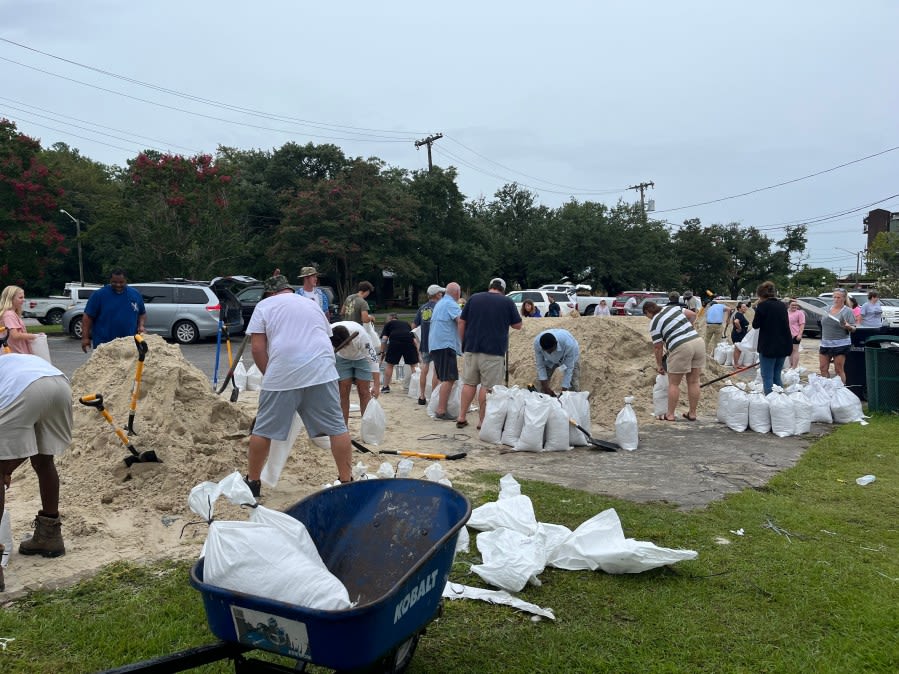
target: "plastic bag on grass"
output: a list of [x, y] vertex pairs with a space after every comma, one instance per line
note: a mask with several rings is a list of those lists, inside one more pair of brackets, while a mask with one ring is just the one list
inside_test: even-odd
[[514, 530], [529, 536], [535, 534], [537, 530], [537, 521], [531, 500], [528, 496], [522, 494], [501, 498], [497, 501], [486, 503], [472, 510], [471, 516], [467, 524], [471, 528], [481, 531], [488, 531], [500, 528], [505, 528]]
[[379, 401], [375, 398], [371, 398], [362, 417], [360, 433], [363, 443], [378, 445], [383, 442], [387, 424], [386, 414]]
[[537, 575], [545, 569], [545, 552], [534, 537], [510, 529], [503, 528], [477, 534], [476, 545], [484, 563], [471, 566], [471, 570], [489, 584], [511, 592], [517, 592], [523, 589], [529, 581], [535, 585], [540, 585]]
[[614, 509], [608, 509], [591, 518], [578, 527], [565, 541], [549, 554], [545, 565], [568, 570], [598, 569], [611, 574], [638, 573], [680, 561], [696, 559], [696, 551], [661, 548], [652, 543], [625, 538], [619, 517]]

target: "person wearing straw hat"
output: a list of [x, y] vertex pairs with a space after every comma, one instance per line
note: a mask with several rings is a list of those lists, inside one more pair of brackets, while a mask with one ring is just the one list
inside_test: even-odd
[[329, 310], [329, 305], [327, 296], [318, 286], [318, 273], [315, 267], [311, 266], [302, 267], [298, 278], [302, 280], [303, 285], [295, 291], [296, 294], [311, 299], [317, 303], [325, 315], [328, 316]]

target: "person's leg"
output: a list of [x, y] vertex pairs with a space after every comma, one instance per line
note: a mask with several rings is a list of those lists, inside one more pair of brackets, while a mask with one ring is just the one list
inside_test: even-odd
[[819, 353], [819, 373], [821, 376], [826, 378], [829, 377], [829, 370], [831, 357], [827, 354]]
[[692, 368], [690, 372], [686, 374], [687, 388], [689, 409], [688, 414], [688, 419], [695, 420], [697, 416], [697, 411], [701, 393], [700, 380], [702, 368]]
[[478, 395], [479, 413], [479, 419], [477, 427], [479, 429], [482, 427], [486, 411], [487, 400], [487, 393], [493, 390], [488, 391], [488, 387], [481, 385]]
[[457, 423], [461, 423], [466, 421], [467, 412], [474, 397], [477, 389], [476, 385], [464, 384], [463, 385], [460, 397], [460, 411], [457, 419]]
[[438, 403], [435, 412], [438, 418], [446, 414], [449, 397], [455, 381], [440, 381], [439, 386]]
[[679, 389], [681, 381], [684, 375], [680, 373], [672, 373], [668, 372], [668, 409], [664, 419], [670, 421], [675, 421], [675, 412], [679, 397]]
[[350, 378], [339, 380], [339, 387], [340, 405], [343, 415], [345, 423], [348, 425], [350, 392], [352, 387], [353, 379]]
[[782, 375], [783, 366], [785, 361], [785, 357], [778, 357], [774, 359], [773, 372], [773, 384], [783, 388]]
[[385, 370], [384, 383], [381, 389], [382, 392], [389, 392], [390, 388], [390, 384], [393, 378], [394, 364], [387, 362], [385, 365]]
[[845, 360], [846, 356], [844, 354], [840, 354], [833, 357], [833, 359], [835, 374], [840, 377], [840, 378], [845, 386], [846, 380], [846, 376], [844, 367], [845, 365]]
[[800, 354], [799, 349], [799, 344], [794, 344], [792, 350], [790, 357], [789, 363], [792, 370], [798, 367]]
[[[366, 409], [372, 397], [371, 386], [371, 382], [358, 378], [357, 381], [357, 392], [360, 402], [360, 414], [364, 415]], [[346, 420], [348, 423], [348, 404], [347, 407], [347, 416]]]
[[765, 395], [771, 392], [773, 381], [775, 359], [760, 354], [759, 367], [763, 385], [763, 391]]
[[423, 361], [420, 368], [419, 385], [419, 393], [418, 400], [420, 404], [427, 399], [425, 394], [427, 389], [427, 378], [430, 367], [429, 366], [429, 362]]
[[54, 517], [58, 516], [59, 500], [59, 478], [53, 456], [37, 454], [30, 458], [31, 464], [37, 476], [41, 503], [41, 509], [45, 516]]
[[346, 432], [338, 435], [330, 436], [330, 440], [332, 455], [338, 470], [338, 479], [343, 483], [352, 481], [352, 447], [349, 433]]
[[269, 455], [271, 442], [269, 438], [251, 434], [249, 442], [247, 479], [252, 482], [260, 480], [261, 472]]

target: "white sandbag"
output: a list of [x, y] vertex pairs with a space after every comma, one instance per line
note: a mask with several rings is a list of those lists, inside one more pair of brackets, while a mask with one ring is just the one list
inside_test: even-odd
[[386, 413], [377, 398], [371, 398], [362, 417], [360, 432], [363, 443], [378, 445], [383, 442], [387, 424]]
[[756, 352], [758, 347], [758, 343], [759, 331], [753, 328], [750, 328], [744, 338], [739, 342], [739, 346], [741, 353], [752, 352]]
[[801, 369], [797, 368], [790, 368], [782, 371], [781, 378], [783, 389], [788, 389], [793, 386], [797, 385], [800, 381]]
[[799, 390], [789, 392], [788, 395], [793, 404], [794, 420], [794, 427], [793, 434], [798, 435], [807, 433], [811, 431], [812, 411], [812, 405], [808, 397], [804, 391]]
[[467, 526], [479, 531], [488, 531], [501, 528], [511, 529], [527, 535], [534, 535], [537, 530], [537, 522], [532, 502], [528, 496], [519, 494], [486, 503], [472, 510]]
[[33, 355], [37, 355], [46, 361], [52, 364], [46, 333], [36, 333], [36, 339], [31, 341], [30, 344]]
[[511, 395], [510, 390], [506, 386], [497, 385], [486, 395], [486, 406], [484, 418], [479, 433], [479, 441], [498, 444], [501, 442], [502, 432], [506, 417], [509, 400]]
[[471, 570], [489, 584], [511, 592], [520, 592], [529, 581], [536, 585], [540, 584], [537, 575], [545, 569], [545, 551], [535, 538], [510, 529], [503, 528], [492, 531], [482, 532], [476, 536], [476, 545], [484, 563], [471, 566]]
[[713, 357], [715, 361], [719, 364], [724, 365], [726, 362], [727, 342], [719, 342], [715, 347], [713, 353]]
[[860, 399], [845, 386], [837, 386], [830, 399], [830, 408], [834, 423], [843, 424], [864, 420], [863, 409]]
[[[591, 432], [590, 408], [589, 403], [590, 391], [566, 391], [561, 393], [558, 399], [569, 418], [573, 420], [588, 432]], [[569, 422], [569, 444], [573, 446], [588, 446], [589, 442], [586, 435]]]
[[691, 550], [678, 550], [659, 547], [652, 543], [625, 538], [619, 517], [614, 509], [608, 509], [594, 516], [581, 525], [560, 545], [548, 553], [546, 565], [569, 570], [600, 569], [609, 574], [636, 573], [681, 561], [696, 559], [697, 553]]
[[622, 449], [632, 451], [638, 449], [639, 436], [638, 423], [637, 418], [632, 406], [634, 399], [631, 395], [624, 398], [624, 406], [619, 412], [615, 420], [616, 441]]
[[730, 367], [734, 365], [734, 346], [730, 344], [726, 346], [725, 355], [725, 360], [724, 365]]
[[659, 417], [663, 415], [667, 414], [668, 404], [668, 390], [669, 382], [667, 374], [656, 374], [652, 395], [653, 403], [653, 413], [655, 417]]
[[550, 404], [557, 404], [550, 396], [539, 393], [531, 393], [525, 397], [524, 406], [524, 418], [520, 436], [512, 448], [516, 451], [541, 451], [543, 447], [543, 439], [545, 427], [550, 411]]
[[420, 388], [420, 376], [421, 372], [419, 367], [416, 366], [409, 381], [407, 392], [408, 396], [415, 399], [419, 398]]
[[260, 478], [263, 483], [272, 488], [277, 486], [280, 475], [303, 426], [300, 416], [295, 411], [286, 441], [271, 440], [269, 454], [261, 472]]
[[501, 444], [513, 447], [518, 440], [524, 423], [524, 403], [527, 392], [521, 389], [513, 389], [510, 394], [507, 406], [507, 414], [501, 438]]
[[719, 421], [725, 424], [732, 430], [738, 432], [743, 432], [749, 427], [749, 396], [742, 384], [731, 384], [720, 389], [718, 396], [718, 406], [717, 417]]
[[256, 391], [260, 390], [263, 377], [262, 373], [254, 363], [250, 367], [247, 371], [246, 388], [247, 391]]
[[204, 581], [225, 589], [321, 610], [340, 610], [352, 607], [346, 588], [326, 567], [304, 525], [290, 516], [259, 506], [252, 511], [250, 522], [226, 521], [214, 521], [210, 526], [205, 548]]
[[568, 414], [559, 403], [558, 400], [553, 400], [549, 408], [549, 413], [546, 422], [544, 434], [543, 451], [565, 451], [571, 449], [569, 440], [570, 436], [569, 429], [570, 427]]
[[813, 374], [809, 376], [809, 384], [804, 390], [811, 404], [811, 421], [821, 423], [833, 423], [833, 419], [830, 404], [830, 400], [831, 396], [828, 387], [825, 383], [825, 379]]
[[774, 385], [772, 390], [766, 397], [769, 407], [771, 430], [777, 437], [787, 437], [794, 434], [795, 424], [795, 413], [792, 401], [788, 395], [786, 395], [781, 387]]
[[[453, 384], [447, 402], [446, 413], [454, 417], [458, 418], [461, 405], [461, 390], [462, 386], [461, 381], [457, 380]], [[427, 414], [432, 418], [436, 418], [436, 413], [439, 402], [439, 394], [441, 385], [431, 391], [427, 408]]]
[[233, 377], [234, 375], [234, 386], [240, 391], [248, 390], [247, 387], [247, 370], [242, 359], [237, 364], [234, 370]]
[[762, 391], [753, 391], [748, 394], [749, 402], [749, 416], [748, 425], [751, 430], [760, 433], [768, 433], [771, 429], [771, 424], [769, 404]]
[[741, 351], [740, 354], [740, 361], [738, 365], [736, 363], [735, 365], [743, 367], [749, 366], [759, 361], [759, 356], [757, 352], [753, 351], [744, 351], [742, 347], [742, 341], [740, 344]]

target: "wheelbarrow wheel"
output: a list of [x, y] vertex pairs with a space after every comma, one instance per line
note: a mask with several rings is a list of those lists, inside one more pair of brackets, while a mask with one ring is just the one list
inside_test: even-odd
[[409, 666], [416, 650], [422, 631], [410, 637], [376, 662], [364, 668], [344, 671], [337, 674], [403, 674]]

